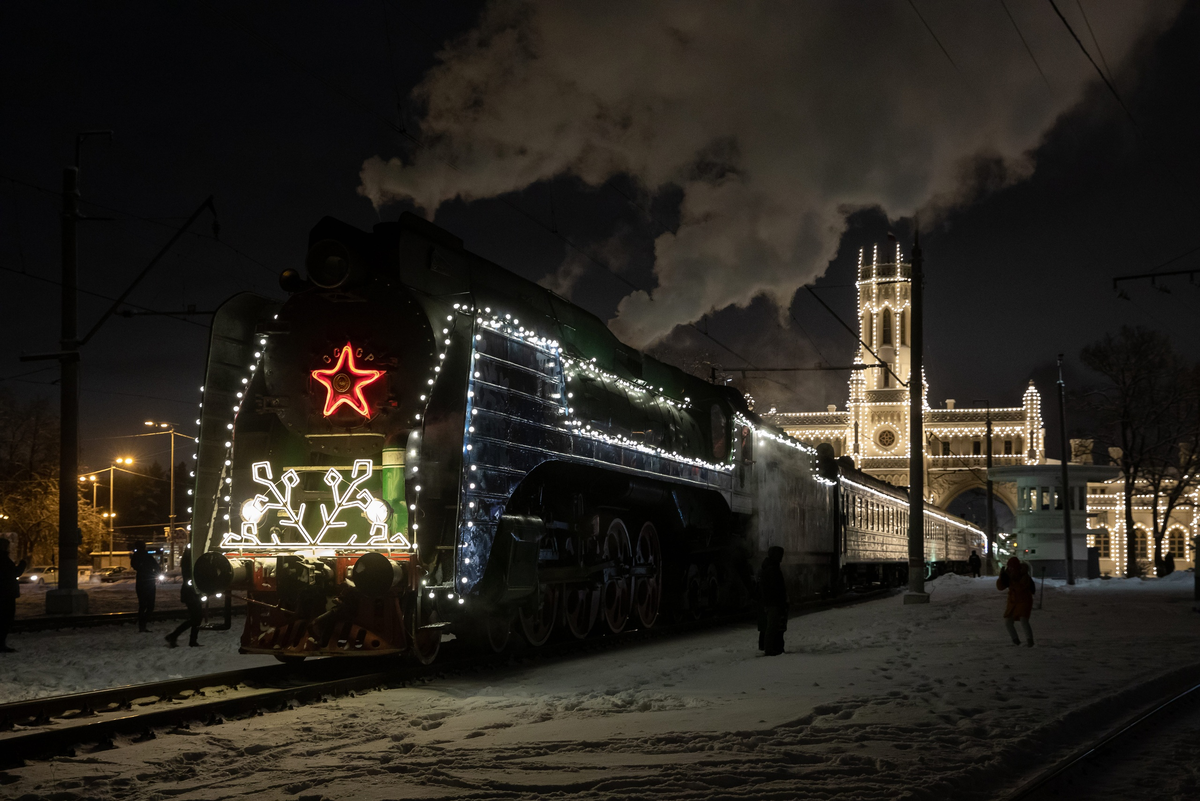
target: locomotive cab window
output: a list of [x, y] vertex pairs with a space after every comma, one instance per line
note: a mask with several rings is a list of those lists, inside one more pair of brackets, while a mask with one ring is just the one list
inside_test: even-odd
[[743, 426], [740, 431], [739, 448], [740, 461], [744, 465], [752, 464], [754, 460], [753, 455], [753, 434], [751, 430], [748, 426]]

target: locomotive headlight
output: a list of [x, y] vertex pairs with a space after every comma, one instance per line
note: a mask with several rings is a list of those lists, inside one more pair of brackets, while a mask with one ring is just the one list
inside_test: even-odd
[[241, 508], [241, 518], [252, 525], [257, 525], [262, 518], [265, 512], [259, 499], [255, 497], [244, 502]]
[[392, 510], [386, 501], [379, 499], [373, 499], [367, 506], [365, 510], [365, 515], [372, 524], [384, 524], [392, 516]]

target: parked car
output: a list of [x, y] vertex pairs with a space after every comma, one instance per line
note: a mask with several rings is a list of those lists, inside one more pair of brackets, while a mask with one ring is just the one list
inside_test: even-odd
[[116, 566], [109, 568], [103, 568], [100, 581], [104, 583], [112, 583], [124, 580], [131, 580], [135, 578], [136, 572], [129, 568], [124, 566]]
[[25, 571], [19, 578], [19, 582], [27, 584], [52, 584], [57, 582], [57, 578], [58, 572], [56, 567], [52, 566], [34, 566]]

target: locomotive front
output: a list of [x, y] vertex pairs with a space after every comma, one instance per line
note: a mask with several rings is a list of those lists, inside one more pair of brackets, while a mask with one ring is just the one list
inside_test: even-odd
[[318, 225], [310, 245], [306, 279], [289, 270], [281, 280], [292, 296], [277, 309], [265, 304], [252, 316], [240, 307], [229, 316], [243, 322], [224, 332], [216, 321], [203, 402], [193, 535], [197, 587], [206, 594], [225, 589], [248, 603], [241, 648], [244, 653], [271, 653], [284, 660], [315, 655], [389, 653], [412, 650], [431, 660], [441, 636], [434, 609], [422, 606], [420, 588], [437, 548], [420, 530], [427, 517], [420, 505], [422, 415], [428, 413], [434, 380], [446, 368], [448, 322], [431, 319], [438, 311], [399, 280], [396, 252], [385, 234], [354, 243], [355, 232], [321, 230]]

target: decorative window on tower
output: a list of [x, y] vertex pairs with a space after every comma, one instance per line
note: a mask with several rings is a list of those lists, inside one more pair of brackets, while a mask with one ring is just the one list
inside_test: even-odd
[[887, 309], [882, 313], [881, 328], [881, 345], [892, 345], [892, 313]]
[[873, 344], [874, 322], [874, 314], [868, 311], [864, 319], [865, 319], [864, 341], [869, 345]]
[[949, 441], [941, 441], [941, 456], [947, 457], [951, 455], [951, 446]]
[[1013, 455], [1013, 442], [1010, 438], [1004, 441], [1004, 455]]
[[981, 450], [982, 444], [980, 440], [974, 440], [973, 442], [972, 449], [973, 455], [977, 456], [981, 455]]
[[908, 346], [908, 341], [906, 328], [907, 320], [907, 311], [902, 309], [900, 313], [899, 326], [899, 337], [901, 346]]

